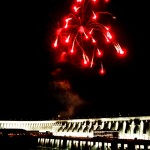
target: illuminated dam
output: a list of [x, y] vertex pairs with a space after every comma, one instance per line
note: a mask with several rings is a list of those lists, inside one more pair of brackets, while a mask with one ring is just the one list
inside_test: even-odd
[[24, 129], [28, 131], [34, 131], [45, 132], [47, 131], [53, 133], [53, 135], [58, 136], [79, 137], [93, 137], [93, 131], [96, 130], [114, 130], [119, 132], [119, 138], [122, 139], [139, 139], [150, 140], [150, 116], [139, 116], [135, 117], [124, 117], [104, 118], [95, 118], [81, 119], [61, 120], [53, 120], [33, 121], [0, 121], [0, 129], [15, 128]]

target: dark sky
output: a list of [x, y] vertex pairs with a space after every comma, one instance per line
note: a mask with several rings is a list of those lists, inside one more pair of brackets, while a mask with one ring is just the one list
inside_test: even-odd
[[127, 50], [126, 58], [120, 59], [115, 56], [109, 57], [105, 59], [105, 63], [107, 70], [106, 75], [100, 76], [93, 70], [85, 70], [73, 65], [69, 63], [61, 64], [56, 63], [54, 51], [51, 47], [52, 38], [54, 34], [54, 29], [61, 18], [69, 12], [71, 0], [51, 0], [49, 1], [42, 1], [33, 3], [27, 2], [11, 2], [4, 4], [3, 16], [1, 22], [2, 26], [2, 46], [1, 51], [4, 52], [4, 57], [2, 56], [1, 99], [1, 108], [0, 119], [7, 119], [11, 120], [15, 119], [20, 120], [28, 120], [49, 119], [57, 117], [59, 115], [63, 117], [92, 117], [117, 116], [120, 114], [125, 116], [130, 115], [150, 115], [149, 104], [150, 97], [149, 94], [149, 86], [150, 82], [149, 75], [149, 35], [150, 31], [149, 27], [148, 2], [140, 1], [131, 2], [130, 0], [111, 0], [106, 9], [116, 16], [117, 18], [113, 24], [114, 29], [117, 35], [118, 40]]

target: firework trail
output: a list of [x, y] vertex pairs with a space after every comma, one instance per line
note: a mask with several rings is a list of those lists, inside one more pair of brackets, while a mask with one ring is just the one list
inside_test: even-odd
[[[55, 38], [53, 44], [53, 48], [55, 48], [57, 53], [60, 55], [60, 60], [64, 61], [66, 59], [72, 62], [77, 65], [92, 68], [95, 64], [96, 60], [98, 59], [100, 63], [100, 68], [99, 73], [104, 75], [105, 71], [105, 70], [103, 66], [102, 59], [104, 52], [102, 48], [102, 42], [111, 44], [115, 47], [114, 48], [118, 54], [124, 56], [125, 52], [121, 47], [114, 37], [115, 36], [111, 33], [111, 29], [103, 23], [101, 21], [102, 16], [108, 16], [112, 19], [116, 19], [117, 18], [110, 13], [108, 12], [101, 12], [94, 9], [92, 9], [98, 5], [98, 0], [75, 0], [71, 8], [71, 13], [69, 13], [65, 18], [64, 16], [64, 21], [61, 26], [60, 28], [60, 23], [55, 33]], [[107, 3], [108, 3], [109, 0], [102, 0]], [[68, 59], [68, 55], [70, 59]]]

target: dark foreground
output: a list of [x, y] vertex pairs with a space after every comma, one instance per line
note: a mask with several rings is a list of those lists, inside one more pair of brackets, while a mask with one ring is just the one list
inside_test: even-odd
[[35, 138], [25, 130], [21, 129], [0, 129], [0, 148], [3, 147], [5, 147], [5, 149], [11, 147], [11, 148], [13, 147], [17, 148], [26, 149], [30, 147], [31, 148], [36, 146], [37, 144], [37, 138]]
[[[25, 149], [23, 150], [30, 149], [37, 149], [37, 147], [42, 145], [43, 146], [51, 148], [50, 147], [52, 146], [51, 143], [45, 144], [38, 142], [38, 139], [53, 139], [54, 141], [58, 140], [62, 140], [63, 142], [61, 149], [66, 149], [67, 147], [67, 141], [71, 141], [71, 147], [69, 147], [73, 150], [74, 149], [79, 149], [80, 146], [76, 146], [74, 145], [74, 141], [78, 141], [78, 143], [82, 143], [80, 142], [85, 141], [85, 143], [92, 142], [96, 143], [97, 142], [101, 142], [103, 145], [103, 147], [105, 143], [111, 143], [111, 149], [117, 150], [118, 148], [118, 146], [116, 145], [120, 144], [122, 148], [120, 149], [124, 149], [124, 145], [128, 145], [128, 149], [132, 150], [132, 149], [134, 150], [136, 145], [142, 145], [146, 148], [144, 149], [149, 149], [150, 145], [150, 140], [146, 140], [128, 139], [120, 139], [114, 138], [116, 139], [110, 138], [93, 138], [83, 137], [85, 138], [77, 137], [64, 137], [54, 136], [47, 134], [38, 134], [26, 131], [27, 130], [13, 129], [0, 129], [0, 148], [1, 150], [4, 146], [4, 149], [14, 149], [12, 148], [19, 149]], [[89, 149], [91, 148], [87, 145], [85, 145], [85, 150]], [[53, 145], [56, 149], [56, 145], [54, 144]], [[83, 146], [82, 149], [84, 149]], [[58, 148], [58, 145], [57, 146]]]

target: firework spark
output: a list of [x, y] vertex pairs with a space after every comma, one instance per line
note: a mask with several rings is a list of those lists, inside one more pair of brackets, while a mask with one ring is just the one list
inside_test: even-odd
[[[100, 69], [99, 73], [104, 75], [104, 69], [103, 65], [102, 60], [101, 60], [104, 53], [104, 51], [102, 48], [102, 42], [108, 43], [113, 45], [115, 50], [118, 54], [124, 56], [125, 52], [121, 47], [119, 43], [116, 40], [111, 32], [110, 28], [103, 23], [101, 21], [101, 16], [104, 15], [111, 17], [111, 19], [115, 19], [117, 18], [110, 13], [108, 12], [102, 12], [92, 9], [97, 5], [98, 1], [99, 0], [77, 0], [73, 2], [73, 5], [70, 13], [64, 18], [64, 22], [62, 23], [62, 27], [59, 26], [55, 34], [55, 39], [53, 43], [53, 48], [58, 49], [55, 51], [59, 52], [60, 56], [62, 56], [62, 53], [66, 55], [71, 56], [71, 61], [75, 60], [74, 63], [78, 65], [87, 67], [92, 68], [94, 65], [95, 59], [99, 59], [100, 61]], [[110, 2], [108, 0], [104, 0], [105, 4], [106, 3]]]

